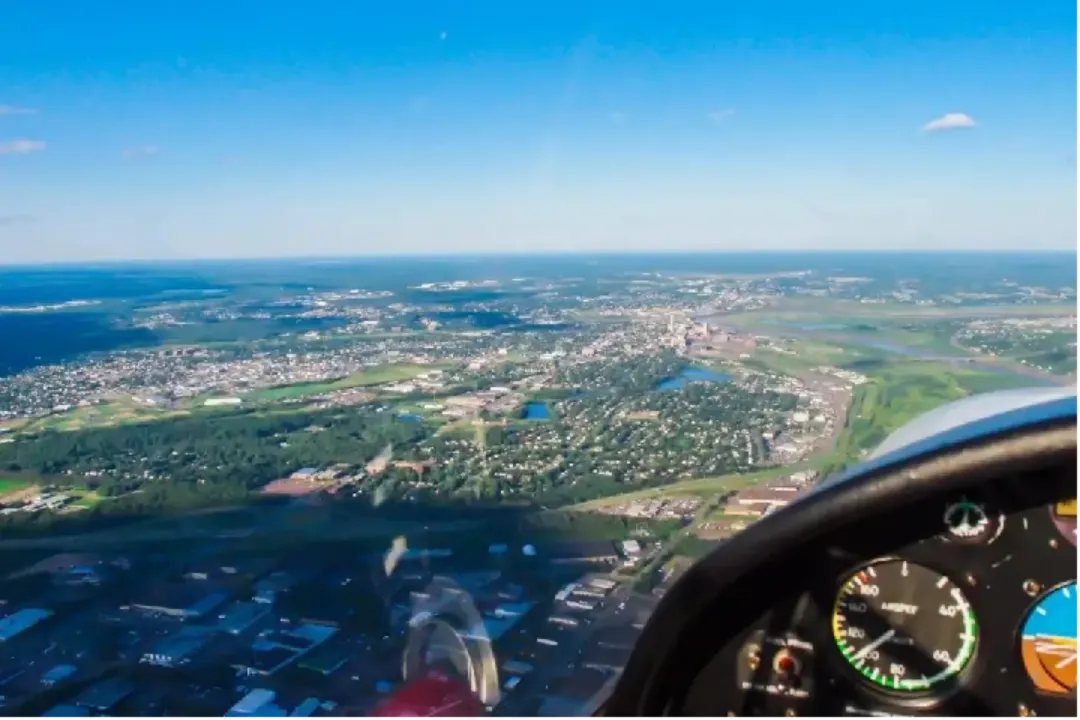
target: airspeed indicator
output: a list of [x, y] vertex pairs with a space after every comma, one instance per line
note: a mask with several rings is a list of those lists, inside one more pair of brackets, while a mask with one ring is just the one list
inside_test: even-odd
[[920, 565], [897, 559], [874, 562], [853, 574], [842, 585], [833, 608], [832, 625], [834, 638], [841, 655], [854, 670], [873, 685], [899, 693], [925, 693], [947, 688], [970, 663], [977, 645], [978, 629], [971, 607], [962, 591], [948, 578]]

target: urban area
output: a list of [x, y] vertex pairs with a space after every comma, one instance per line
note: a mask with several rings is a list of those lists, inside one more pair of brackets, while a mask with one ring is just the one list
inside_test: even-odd
[[[951, 399], [1000, 388], [1076, 382], [1076, 284], [1050, 275], [1002, 278], [999, 266], [958, 279], [944, 270], [863, 263], [848, 271], [830, 265], [744, 274], [697, 267], [663, 271], [613, 259], [607, 267], [518, 263], [495, 268], [399, 263], [394, 272], [355, 266], [256, 266], [240, 280], [212, 264], [181, 280], [162, 270], [106, 270], [62, 301], [41, 300], [26, 279], [25, 300], [0, 307], [0, 332], [46, 327], [23, 346], [0, 352], [0, 713], [63, 715], [355, 716], [372, 713], [430, 665], [466, 678], [474, 700], [492, 715], [581, 715], [615, 682], [655, 605], [692, 563], [759, 518], [776, 511], [860, 459], [901, 424]], [[132, 273], [149, 289], [139, 298], [109, 293]]]

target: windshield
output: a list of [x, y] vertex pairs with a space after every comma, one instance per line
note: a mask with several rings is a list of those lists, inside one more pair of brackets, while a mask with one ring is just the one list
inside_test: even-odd
[[1076, 383], [1076, 12], [1061, 3], [982, 3], [973, 15], [936, 3], [743, 4], [713, 3], [260, 3], [9, 3], [0, 32], [0, 715], [581, 715], [593, 712], [614, 684], [653, 609], [688, 566], [739, 531], [865, 457], [903, 424], [951, 400], [999, 389]]

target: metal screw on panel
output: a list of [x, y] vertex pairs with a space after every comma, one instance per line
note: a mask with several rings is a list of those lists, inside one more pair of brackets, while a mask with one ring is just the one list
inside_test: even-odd
[[757, 670], [760, 664], [760, 651], [759, 647], [755, 645], [750, 647], [747, 654], [747, 665], [751, 671]]
[[1041, 585], [1037, 582], [1031, 579], [1024, 581], [1023, 585], [1022, 585], [1024, 592], [1033, 597], [1037, 595], [1041, 589]]
[[1052, 538], [1049, 542], [1049, 546], [1054, 550], [1058, 549], [1059, 544], [1057, 540]]

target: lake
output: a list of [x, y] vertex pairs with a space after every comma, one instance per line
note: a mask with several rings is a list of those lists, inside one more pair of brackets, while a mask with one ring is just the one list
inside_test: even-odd
[[682, 370], [677, 376], [666, 378], [657, 384], [656, 390], [661, 391], [675, 390], [684, 387], [687, 383], [696, 382], [727, 382], [731, 380], [731, 376], [715, 372], [707, 369], [695, 367], [689, 367]]
[[527, 403], [524, 407], [522, 414], [523, 419], [538, 420], [546, 420], [550, 419], [550, 414], [547, 405], [542, 402], [533, 401]]

